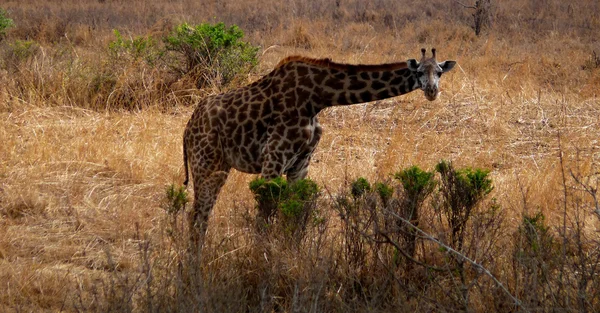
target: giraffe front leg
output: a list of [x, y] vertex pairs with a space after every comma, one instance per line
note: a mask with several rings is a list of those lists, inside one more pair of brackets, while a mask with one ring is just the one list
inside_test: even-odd
[[[260, 176], [267, 181], [272, 180], [283, 175], [283, 171], [285, 159], [284, 155], [280, 153], [271, 152], [264, 157]], [[273, 199], [264, 199], [258, 203], [257, 225], [259, 229], [262, 229], [265, 225], [270, 223], [277, 210], [277, 202]]]
[[308, 155], [303, 158], [298, 160], [295, 164], [294, 167], [287, 171], [286, 175], [288, 182], [293, 183], [294, 183], [300, 180], [305, 179], [308, 173], [308, 169], [310, 161], [310, 155]]
[[312, 138], [310, 142], [298, 156], [298, 158], [293, 167], [288, 170], [286, 174], [288, 181], [292, 183], [300, 180], [305, 179], [308, 173], [308, 169], [313, 153], [317, 146], [320, 140], [322, 133], [322, 128], [316, 119], [314, 121], [314, 129], [312, 132]]
[[271, 180], [278, 177], [283, 175], [283, 170], [285, 162], [285, 156], [281, 153], [275, 152], [271, 152], [265, 156], [262, 165], [261, 172], [260, 176], [267, 180]]
[[194, 256], [199, 258], [207, 228], [209, 215], [215, 203], [220, 190], [226, 181], [228, 175], [228, 171], [217, 171], [209, 174], [206, 178], [202, 177], [194, 178], [194, 201], [192, 210], [188, 214], [188, 219], [190, 235], [190, 250]]

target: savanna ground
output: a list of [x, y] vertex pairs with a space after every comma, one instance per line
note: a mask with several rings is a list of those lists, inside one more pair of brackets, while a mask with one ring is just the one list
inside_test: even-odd
[[[600, 42], [600, 4], [596, 1], [493, 1], [484, 13], [481, 34], [475, 36], [472, 1], [283, 1], [63, 1], [3, 0], [0, 6], [14, 22], [0, 42], [0, 312], [70, 311], [245, 311], [343, 312], [428, 311], [600, 311], [599, 209], [596, 196], [600, 155]], [[184, 216], [165, 213], [165, 187], [183, 182], [182, 132], [198, 98], [255, 80], [272, 69], [284, 56], [299, 54], [350, 63], [384, 63], [420, 57], [420, 47], [437, 47], [439, 60], [457, 60], [458, 66], [441, 79], [442, 94], [436, 102], [427, 102], [420, 91], [385, 101], [328, 109], [319, 115], [325, 131], [308, 174], [323, 189], [318, 204], [324, 223], [308, 232], [300, 245], [289, 244], [275, 234], [260, 234], [254, 227], [255, 202], [247, 184], [255, 177], [233, 171], [224, 187], [212, 215], [197, 281], [190, 282], [181, 268], [185, 237]], [[494, 189], [477, 209], [484, 214], [492, 206], [495, 210], [486, 227], [476, 217], [467, 224], [469, 250], [461, 251], [491, 271], [508, 293], [475, 266], [451, 267], [461, 262], [422, 238], [414, 257], [422, 263], [399, 262], [393, 248], [344, 223], [334, 199], [348, 190], [349, 183], [361, 176], [371, 181], [390, 181], [393, 173], [413, 165], [432, 171], [442, 158], [457, 167], [489, 169]], [[245, 40], [261, 48], [257, 67], [227, 85], [215, 81], [199, 87], [189, 76], [172, 74], [169, 68], [111, 54], [115, 28], [127, 39], [142, 36], [162, 37], [182, 22], [236, 24], [246, 33]], [[441, 239], [449, 229], [431, 199], [424, 203], [419, 226]]]

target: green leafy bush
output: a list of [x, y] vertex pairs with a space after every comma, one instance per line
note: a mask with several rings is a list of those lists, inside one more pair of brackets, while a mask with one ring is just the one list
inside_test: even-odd
[[267, 180], [263, 178], [257, 178], [250, 182], [249, 186], [250, 190], [254, 193], [256, 201], [260, 203], [267, 201], [279, 201], [281, 197], [285, 194], [288, 188], [288, 184], [286, 180], [282, 177], [278, 177], [271, 180]]
[[10, 52], [15, 58], [20, 59], [25, 59], [33, 55], [39, 51], [39, 45], [35, 41], [31, 40], [16, 40], [9, 44]]
[[188, 202], [188, 198], [185, 186], [181, 186], [177, 187], [173, 184], [172, 184], [167, 187], [165, 191], [166, 195], [163, 201], [162, 207], [167, 213], [171, 215], [175, 215], [182, 211], [187, 203]]
[[455, 170], [452, 164], [446, 161], [441, 161], [436, 166], [436, 170], [441, 174], [440, 189], [440, 195], [442, 198], [442, 210], [447, 217], [452, 233], [451, 243], [460, 250], [464, 242], [465, 226], [472, 215], [472, 211], [481, 200], [493, 190], [492, 181], [488, 176], [490, 171], [479, 169], [472, 169], [468, 168], [460, 170]]
[[[394, 177], [401, 182], [405, 194], [397, 214], [409, 221], [414, 225], [418, 227], [421, 207], [426, 198], [431, 194], [436, 184], [434, 177], [434, 173], [425, 171], [416, 166], [413, 166], [396, 173]], [[417, 238], [413, 229], [401, 221], [397, 219], [398, 237], [397, 235], [398, 242], [402, 242], [407, 255], [413, 257], [415, 253]]]
[[184, 23], [175, 28], [171, 34], [165, 38], [166, 49], [174, 53], [177, 57], [173, 69], [181, 75], [191, 75], [198, 80], [198, 88], [213, 80], [218, 80], [222, 84], [229, 84], [236, 76], [248, 73], [257, 63], [256, 55], [259, 48], [243, 41], [244, 33], [237, 25], [226, 27], [224, 23], [210, 24], [203, 23], [195, 26]]
[[116, 38], [115, 40], [110, 42], [108, 47], [111, 58], [118, 60], [125, 58], [128, 58], [137, 61], [141, 59], [152, 65], [164, 52], [160, 51], [156, 41], [150, 37], [136, 37], [132, 39], [124, 39], [119, 31], [115, 29], [113, 32]]
[[178, 226], [179, 215], [185, 210], [185, 207], [188, 202], [188, 195], [185, 186], [175, 186], [175, 184], [171, 184], [165, 188], [165, 195], [160, 205], [167, 215], [168, 226], [166, 231], [173, 243], [183, 247], [182, 237], [181, 235], [183, 230]]
[[353, 182], [352, 181], [351, 188], [351, 192], [352, 196], [356, 199], [361, 197], [362, 196], [366, 193], [371, 191], [371, 186], [367, 179], [363, 177], [360, 177]]
[[6, 31], [10, 28], [14, 26], [14, 24], [13, 20], [7, 17], [7, 12], [4, 10], [0, 8], [0, 41], [6, 35]]
[[263, 178], [258, 178], [250, 182], [250, 189], [254, 194], [258, 204], [259, 216], [266, 225], [276, 225], [282, 228], [286, 235], [298, 240], [302, 238], [308, 224], [309, 218], [314, 215], [315, 201], [319, 193], [319, 189], [316, 183], [309, 179], [300, 180], [294, 183], [290, 184], [282, 176], [271, 180], [266, 180]]
[[525, 303], [536, 305], [540, 300], [541, 296], [546, 292], [547, 284], [556, 269], [559, 265], [560, 253], [555, 239], [546, 223], [544, 214], [541, 211], [533, 215], [524, 214], [522, 222], [516, 233], [516, 241], [514, 253], [515, 265], [524, 291], [521, 297]]
[[392, 187], [385, 183], [381, 182], [377, 182], [376, 184], [375, 182], [375, 189], [379, 195], [385, 207], [388, 204], [390, 199], [392, 198], [394, 189]]
[[400, 181], [409, 199], [415, 204], [420, 203], [431, 193], [436, 183], [434, 179], [433, 180], [434, 173], [421, 170], [418, 166], [413, 166], [395, 174], [394, 177]]
[[15, 40], [10, 42], [7, 46], [7, 48], [3, 50], [2, 57], [7, 70], [11, 72], [17, 72], [22, 70], [21, 64], [30, 61], [33, 57], [39, 53], [40, 49], [39, 44], [32, 40]]

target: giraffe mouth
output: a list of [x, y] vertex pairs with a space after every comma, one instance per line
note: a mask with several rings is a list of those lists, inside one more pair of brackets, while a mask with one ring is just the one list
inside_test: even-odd
[[437, 88], [429, 87], [427, 87], [422, 90], [424, 90], [424, 94], [427, 100], [432, 101], [436, 100], [439, 94], [439, 92]]

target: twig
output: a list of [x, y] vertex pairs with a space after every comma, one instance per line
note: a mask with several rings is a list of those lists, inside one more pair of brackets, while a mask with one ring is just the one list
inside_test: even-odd
[[[380, 241], [373, 239], [372, 240], [377, 243], [388, 243], [394, 246], [397, 250], [399, 252], [406, 258], [411, 261], [430, 270], [432, 270], [440, 272], [447, 271], [447, 269], [442, 268], [429, 265], [418, 260], [410, 256], [400, 247], [398, 243], [391, 239], [386, 233], [382, 232], [378, 232], [378, 234], [382, 235], [386, 240], [384, 241]], [[359, 230], [362, 234], [363, 232]], [[363, 236], [365, 235], [364, 233]]]
[[584, 182], [571, 170], [569, 170], [571, 176], [575, 181], [576, 183], [580, 185], [583, 189], [579, 189], [577, 190], [582, 190], [586, 192], [591, 196], [594, 201], [594, 204], [595, 208], [594, 213], [598, 215], [598, 218], [600, 218], [600, 203], [597, 196], [597, 187], [594, 187], [585, 182]]
[[459, 257], [473, 265], [476, 268], [491, 278], [514, 302], [515, 304], [520, 307], [527, 312], [529, 312], [526, 308], [522, 306], [522, 302], [508, 291], [508, 290], [491, 272], [481, 265], [472, 260], [468, 257], [455, 250], [449, 246], [441, 242], [437, 239], [432, 236], [411, 223], [411, 222], [405, 219], [397, 214], [393, 212], [389, 211], [390, 214], [401, 221], [409, 226], [429, 240], [434, 242], [445, 249], [449, 252]]
[[475, 8], [477, 7], [473, 6], [466, 5], [460, 2], [455, 0], [455, 2], [461, 5], [466, 8], [473, 9], [477, 9]]
[[560, 297], [563, 289], [563, 278], [565, 266], [566, 258], [566, 249], [568, 241], [567, 238], [566, 229], [567, 209], [568, 195], [566, 178], [564, 161], [563, 156], [563, 151], [561, 141], [561, 134], [560, 129], [557, 132], [558, 150], [558, 154], [560, 165], [564, 199], [563, 204], [563, 225], [562, 230], [563, 244], [561, 250], [561, 268], [559, 276], [558, 296]]

